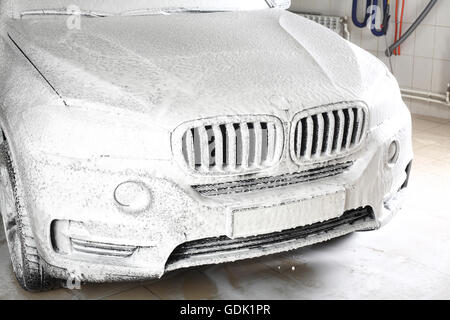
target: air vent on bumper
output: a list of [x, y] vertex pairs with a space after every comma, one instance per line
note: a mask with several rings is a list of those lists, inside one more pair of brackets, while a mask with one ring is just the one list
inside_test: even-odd
[[323, 166], [300, 172], [290, 173], [274, 176], [242, 180], [233, 182], [229, 182], [203, 185], [197, 185], [191, 186], [203, 196], [210, 197], [231, 194], [244, 193], [283, 187], [314, 181], [338, 175], [345, 171], [354, 163], [350, 161], [349, 162], [334, 164], [333, 165]]
[[256, 250], [259, 257], [264, 251], [268, 251], [277, 247], [285, 247], [280, 252], [287, 246], [293, 243], [309, 238], [313, 242], [318, 242], [313, 238], [319, 238], [327, 233], [339, 233], [342, 235], [358, 230], [364, 230], [376, 228], [376, 223], [374, 213], [371, 207], [362, 207], [360, 208], [346, 211], [342, 216], [328, 220], [279, 232], [264, 234], [242, 238], [231, 239], [225, 236], [202, 239], [184, 243], [177, 247], [170, 256], [166, 264], [166, 271], [172, 270], [184, 267], [198, 265], [206, 264], [212, 261], [235, 261], [239, 255], [244, 252], [250, 257]]

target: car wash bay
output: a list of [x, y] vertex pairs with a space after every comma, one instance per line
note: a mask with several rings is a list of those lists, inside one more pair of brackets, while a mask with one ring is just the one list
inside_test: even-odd
[[[81, 290], [61, 289], [44, 293], [29, 293], [22, 290], [14, 279], [3, 229], [0, 227], [0, 299], [249, 299], [366, 299], [370, 298], [391, 299], [450, 299], [450, 203], [448, 199], [450, 192], [450, 107], [446, 101], [447, 85], [450, 81], [450, 1], [444, 0], [438, 1], [427, 16], [401, 46], [400, 53], [389, 58], [385, 55], [386, 45], [395, 41], [395, 1], [391, 1], [391, 19], [387, 37], [377, 37], [367, 28], [357, 28], [352, 21], [352, 0], [293, 0], [291, 10], [302, 13], [339, 17], [348, 17], [346, 29], [343, 24], [342, 35], [378, 57], [392, 70], [404, 92], [404, 99], [413, 114], [413, 132], [414, 158], [408, 198], [401, 212], [386, 226], [378, 231], [356, 233], [324, 243], [283, 254], [233, 263], [180, 270], [165, 275], [162, 279], [145, 282], [93, 285], [83, 285]], [[405, 2], [402, 24], [403, 33], [409, 28], [427, 5], [430, 0], [410, 0]], [[366, 1], [358, 1], [361, 11]], [[400, 5], [398, 16], [400, 19], [402, 10]], [[357, 18], [363, 19], [360, 11]]]

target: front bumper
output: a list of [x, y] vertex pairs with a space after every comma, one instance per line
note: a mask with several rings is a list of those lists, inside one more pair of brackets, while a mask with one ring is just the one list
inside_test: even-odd
[[[241, 194], [232, 194], [213, 197], [203, 197], [191, 188], [178, 184], [167, 178], [156, 177], [149, 169], [113, 171], [101, 166], [91, 167], [66, 160], [48, 157], [44, 160], [34, 159], [32, 171], [28, 170], [25, 177], [30, 213], [40, 255], [47, 265], [48, 272], [56, 277], [65, 278], [74, 275], [84, 281], [96, 282], [145, 279], [159, 277], [169, 270], [204, 264], [232, 261], [281, 252], [323, 241], [355, 231], [376, 229], [382, 226], [395, 214], [404, 195], [403, 185], [407, 179], [406, 168], [412, 159], [411, 124], [409, 113], [402, 118], [391, 119], [369, 132], [364, 148], [358, 154], [350, 168], [342, 174], [320, 180]], [[330, 210], [340, 210], [340, 214], [358, 208], [370, 207], [375, 219], [367, 219], [305, 237], [261, 247], [255, 246], [246, 249], [203, 255], [197, 259], [183, 259], [173, 262], [171, 255], [180, 245], [201, 239], [220, 237], [237, 238], [245, 236], [245, 230], [234, 234], [238, 228], [233, 226], [231, 211], [244, 208], [271, 207], [275, 211], [285, 203], [299, 202], [309, 210], [309, 220], [304, 224], [311, 224], [335, 218], [329, 215]], [[127, 180], [139, 180], [151, 188], [153, 202], [150, 208], [138, 214], [122, 211], [111, 194], [117, 185]], [[395, 165], [387, 165], [387, 146], [396, 139], [400, 146], [400, 155]], [[63, 253], [55, 251], [55, 241], [69, 239], [72, 250]], [[269, 233], [256, 220], [253, 225], [263, 233]], [[56, 235], [51, 231], [58, 222], [63, 222]], [[343, 199], [336, 198], [337, 192]], [[255, 231], [247, 228], [247, 232]]]

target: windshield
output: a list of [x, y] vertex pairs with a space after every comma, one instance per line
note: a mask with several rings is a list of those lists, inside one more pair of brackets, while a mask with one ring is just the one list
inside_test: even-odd
[[124, 15], [157, 14], [172, 13], [186, 11], [198, 12], [207, 11], [228, 11], [251, 10], [258, 10], [265, 9], [276, 6], [277, 0], [177, 0], [12, 0], [17, 15], [38, 14], [40, 10], [42, 14], [62, 14], [69, 9], [77, 8], [83, 13], [95, 16]]

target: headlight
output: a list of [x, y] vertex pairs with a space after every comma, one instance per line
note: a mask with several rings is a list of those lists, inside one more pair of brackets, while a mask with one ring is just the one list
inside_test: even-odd
[[403, 102], [398, 84], [396, 80], [389, 71], [384, 63], [368, 52], [355, 45], [349, 44], [354, 52], [358, 62], [361, 76], [361, 80], [359, 98], [369, 106], [370, 120], [369, 128], [373, 129], [379, 126], [385, 121], [401, 115], [407, 107]]
[[173, 158], [170, 146], [170, 132], [155, 125], [147, 116], [132, 114], [115, 114], [102, 110], [97, 110], [81, 107], [72, 107], [64, 109], [59, 106], [39, 106], [24, 113], [23, 120], [20, 125], [26, 128], [20, 132], [24, 133], [23, 141], [27, 141], [28, 152], [38, 154], [42, 153], [52, 155], [68, 157], [75, 159], [91, 159], [102, 158], [131, 159], [160, 159], [165, 160]]

